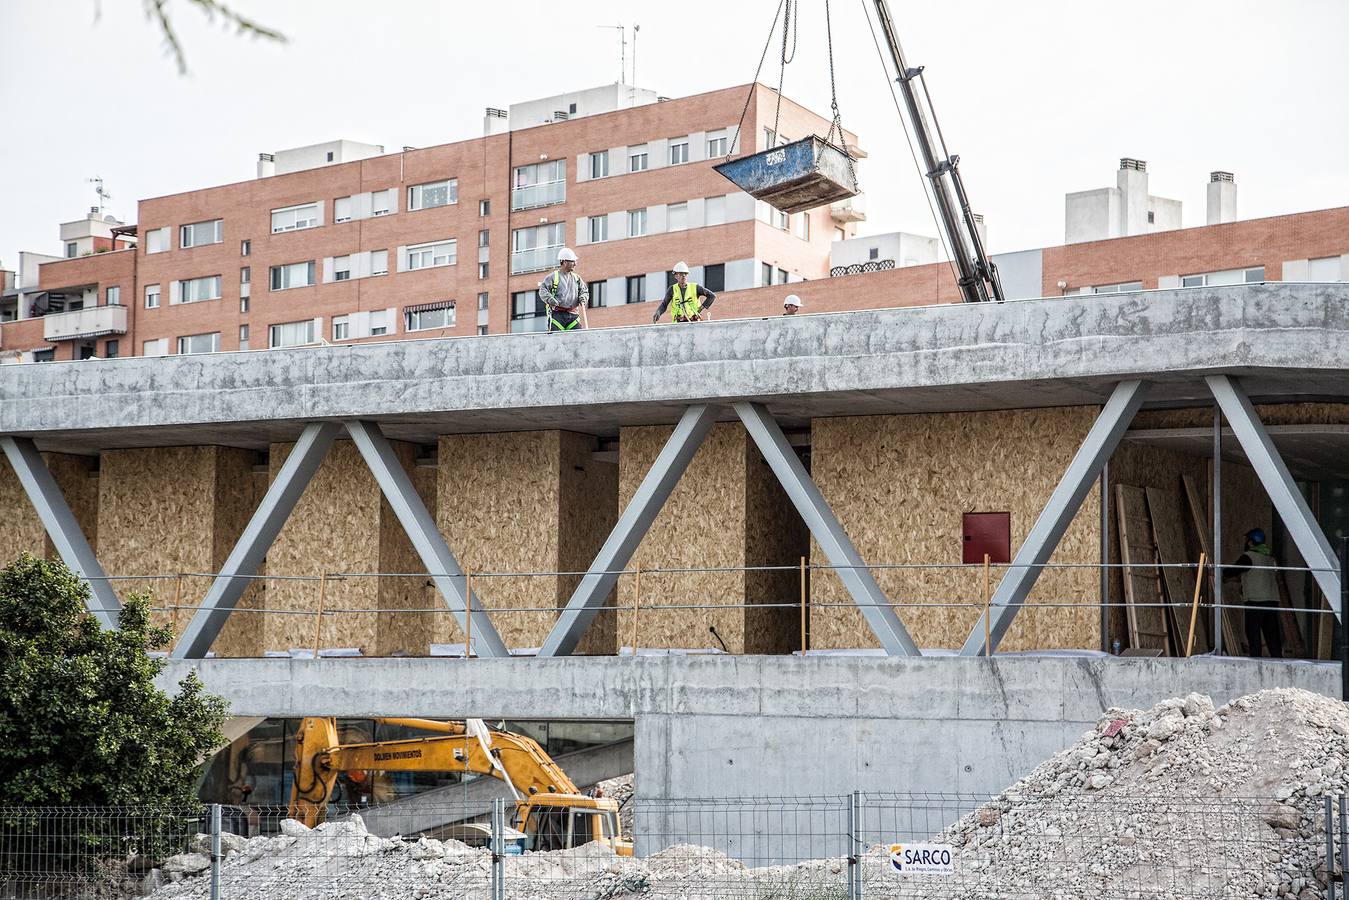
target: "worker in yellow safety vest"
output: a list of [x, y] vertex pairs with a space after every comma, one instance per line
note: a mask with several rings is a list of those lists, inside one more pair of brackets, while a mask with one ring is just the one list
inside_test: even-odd
[[558, 253], [558, 268], [549, 274], [538, 286], [538, 297], [547, 309], [547, 332], [570, 331], [584, 325], [583, 319], [585, 307], [589, 301], [588, 285], [575, 271], [578, 259], [574, 251], [564, 246]]
[[1283, 644], [1279, 616], [1280, 600], [1279, 583], [1282, 573], [1266, 539], [1263, 529], [1255, 528], [1247, 532], [1244, 551], [1233, 564], [1222, 567], [1224, 579], [1240, 578], [1245, 611], [1245, 628], [1249, 657], [1260, 657], [1262, 635], [1270, 657], [1283, 658]]
[[658, 322], [667, 307], [671, 307], [672, 321], [679, 323], [702, 321], [704, 311], [711, 307], [716, 297], [715, 293], [700, 285], [688, 282], [689, 267], [681, 260], [672, 269], [675, 281], [667, 290], [659, 308], [652, 316], [652, 323]]

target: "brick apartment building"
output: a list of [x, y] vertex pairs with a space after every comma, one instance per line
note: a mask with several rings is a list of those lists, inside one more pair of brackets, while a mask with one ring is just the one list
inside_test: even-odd
[[[899, 259], [896, 268], [831, 278], [831, 258], [840, 246], [857, 249], [861, 203], [850, 201], [788, 217], [737, 190], [711, 168], [726, 153], [745, 153], [828, 129], [828, 120], [783, 97], [778, 136], [772, 133], [778, 95], [757, 85], [746, 110], [746, 85], [670, 101], [624, 84], [488, 110], [482, 138], [385, 154], [382, 147], [339, 141], [262, 156], [255, 180], [140, 201], [136, 226], [109, 223], [97, 215], [61, 227], [67, 258], [27, 255], [27, 270], [0, 282], [0, 355], [7, 362], [268, 349], [316, 344], [541, 330], [544, 322], [534, 288], [563, 245], [575, 247], [591, 289], [591, 327], [648, 323], [675, 260], [687, 260], [693, 280], [725, 294], [714, 311], [720, 318], [777, 314], [788, 283], [812, 312], [958, 301], [948, 264]], [[1089, 241], [995, 256], [1010, 298], [1267, 280], [1342, 280], [1349, 276], [1349, 207]], [[1132, 184], [1146, 163], [1126, 159]], [[1235, 193], [1224, 215], [1234, 216]]]

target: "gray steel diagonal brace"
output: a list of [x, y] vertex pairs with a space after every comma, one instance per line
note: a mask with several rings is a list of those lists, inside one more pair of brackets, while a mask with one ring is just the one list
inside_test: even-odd
[[1238, 441], [1265, 488], [1284, 526], [1306, 562], [1337, 618], [1341, 615], [1339, 562], [1329, 542], [1241, 386], [1235, 379], [1224, 375], [1206, 376], [1206, 381]]
[[[1106, 461], [1111, 457], [1146, 396], [1147, 382], [1132, 380], [1119, 383], [1114, 390], [995, 590], [990, 602], [991, 622], [988, 629], [993, 651], [998, 646], [1091, 488], [1095, 484]], [[985, 621], [982, 613], [961, 649], [961, 656], [980, 656], [991, 652], [985, 645]]]
[[740, 401], [734, 408], [757, 446], [831, 564], [837, 567], [836, 573], [888, 654], [896, 656], [919, 656], [919, 650], [817, 487], [791, 447], [776, 422], [760, 404]]
[[121, 607], [119, 600], [51, 473], [32, 440], [24, 437], [1, 436], [0, 443], [26, 494], [37, 512], [46, 532], [66, 566], [90, 586], [90, 610], [104, 628], [116, 628]]
[[171, 652], [171, 657], [177, 659], [197, 659], [204, 658], [260, 566], [276, 537], [321, 463], [339, 430], [336, 423], [311, 423], [306, 426], [202, 601], [189, 624]]
[[482, 657], [509, 657], [509, 650], [495, 629], [477, 596], [466, 596], [464, 573], [416, 491], [410, 479], [378, 425], [370, 421], [348, 420], [344, 424], [423, 563], [461, 628], [467, 630], [466, 610], [470, 604], [473, 611], [473, 647]]
[[715, 421], [715, 409], [706, 405], [695, 405], [687, 409], [576, 589], [540, 649], [539, 656], [568, 656], [575, 648], [611, 590], [684, 472]]

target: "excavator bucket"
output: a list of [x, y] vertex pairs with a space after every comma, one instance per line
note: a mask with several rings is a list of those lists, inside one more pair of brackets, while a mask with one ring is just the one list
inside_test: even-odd
[[816, 136], [812, 136], [782, 146], [716, 165], [715, 170], [753, 196], [788, 214], [801, 212], [855, 196], [859, 193], [853, 162], [844, 150]]

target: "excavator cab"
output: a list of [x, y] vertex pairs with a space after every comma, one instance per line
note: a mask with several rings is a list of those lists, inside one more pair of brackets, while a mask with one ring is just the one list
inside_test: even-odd
[[521, 829], [525, 834], [528, 849], [535, 851], [548, 851], [573, 848], [592, 842], [599, 842], [613, 848], [618, 855], [632, 855], [632, 842], [622, 840], [619, 835], [617, 803], [610, 799], [563, 795], [536, 795], [523, 802], [518, 812]]

